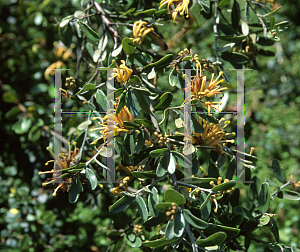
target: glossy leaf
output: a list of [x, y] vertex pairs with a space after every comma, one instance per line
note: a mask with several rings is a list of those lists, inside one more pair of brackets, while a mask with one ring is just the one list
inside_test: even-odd
[[145, 113], [145, 114], [149, 115], [150, 113], [150, 107], [149, 103], [148, 98], [143, 95], [145, 94], [143, 94], [137, 90], [133, 90], [132, 92], [134, 93], [136, 98], [137, 98], [139, 105], [141, 108]]
[[225, 36], [221, 36], [217, 37], [219, 38], [226, 41], [235, 42], [240, 42], [246, 38], [248, 37], [244, 35], [223, 35]]
[[93, 190], [97, 187], [98, 183], [97, 177], [95, 173], [92, 169], [87, 167], [85, 171], [85, 175], [88, 182], [88, 185], [91, 190]]
[[174, 226], [174, 220], [169, 220], [166, 227], [165, 232], [165, 238], [168, 240], [170, 240], [174, 238], [175, 237]]
[[153, 67], [161, 68], [166, 66], [172, 62], [174, 58], [173, 54], [169, 54], [165, 56], [159, 60], [155, 62], [145, 66], [144, 69], [150, 68]]
[[213, 234], [217, 232], [225, 232], [227, 234], [227, 238], [230, 239], [238, 235], [240, 231], [240, 229], [226, 226], [220, 225], [209, 223], [209, 227], [206, 230], [206, 232], [208, 235]]
[[99, 105], [102, 111], [105, 112], [107, 111], [107, 98], [103, 91], [99, 89], [98, 89], [96, 93], [96, 101]]
[[176, 71], [175, 67], [174, 70], [173, 68], [169, 75], [169, 84], [174, 87], [175, 86], [180, 85], [178, 75], [177, 69]]
[[124, 38], [122, 41], [122, 44], [123, 50], [125, 53], [125, 54], [129, 55], [133, 54], [135, 50], [135, 46], [133, 42], [133, 41], [128, 38]]
[[209, 14], [210, 12], [210, 1], [208, 0], [198, 0], [199, 5], [201, 6], [205, 13]]
[[97, 32], [92, 29], [91, 27], [86, 24], [82, 22], [79, 22], [79, 24], [84, 32], [90, 40], [94, 42], [98, 42], [100, 38]]
[[263, 214], [268, 211], [270, 203], [270, 191], [268, 183], [264, 182], [261, 186], [261, 187], [258, 200], [259, 200], [259, 209]]
[[230, 189], [236, 185], [236, 182], [234, 181], [229, 181], [225, 183], [223, 183], [212, 188], [214, 189], [211, 190], [216, 191], [225, 191]]
[[140, 107], [136, 93], [135, 94], [134, 90], [128, 90], [126, 93], [125, 99], [126, 101], [126, 105], [128, 108], [133, 117], [138, 117], [141, 109]]
[[15, 103], [17, 101], [17, 97], [14, 93], [10, 92], [6, 92], [4, 93], [3, 94], [3, 101], [7, 103]]
[[118, 213], [124, 210], [132, 204], [135, 199], [136, 198], [132, 195], [127, 194], [122, 197], [122, 198], [117, 201], [111, 206], [109, 207], [109, 211], [112, 213]]
[[172, 101], [173, 95], [171, 94], [173, 93], [167, 92], [163, 94], [159, 99], [154, 106], [153, 106], [155, 110], [161, 110], [165, 109], [169, 106]]
[[161, 159], [159, 163], [156, 171], [156, 175], [159, 177], [161, 177], [166, 174], [169, 164], [170, 158], [169, 159], [169, 154], [166, 152], [165, 152]]
[[152, 157], [156, 158], [162, 155], [167, 151], [169, 150], [166, 148], [160, 148], [162, 149], [157, 149], [150, 152], [149, 155]]
[[68, 196], [70, 204], [71, 203], [75, 203], [78, 199], [81, 192], [83, 191], [82, 186], [82, 185], [79, 178], [77, 176], [73, 181], [71, 186], [69, 190]]
[[155, 207], [155, 205], [159, 203], [159, 197], [157, 189], [154, 186], [151, 191], [153, 193], [149, 193], [148, 198], [148, 205], [149, 211], [153, 217], [157, 217], [158, 215], [158, 211]]
[[174, 231], [175, 237], [181, 237], [182, 233], [183, 234], [185, 227], [185, 219], [183, 214], [179, 211], [175, 213], [174, 224]]
[[197, 245], [201, 247], [206, 247], [218, 245], [222, 244], [226, 239], [227, 238], [227, 234], [223, 232], [218, 232], [204, 239], [198, 239], [196, 242]]
[[276, 196], [279, 198], [283, 199], [294, 200], [300, 200], [300, 193], [299, 193], [295, 191], [287, 190], [283, 190], [285, 191], [279, 191]]
[[203, 220], [200, 219], [192, 214], [188, 209], [184, 209], [183, 211], [184, 215], [185, 218], [188, 223], [193, 226], [200, 229], [205, 229], [209, 226], [208, 223]]
[[169, 162], [168, 169], [167, 169], [170, 174], [173, 174], [175, 172], [176, 168], [176, 166], [174, 158], [172, 154], [172, 152], [170, 152], [169, 155], [170, 160]]
[[148, 214], [146, 205], [144, 201], [141, 197], [137, 195], [136, 198], [137, 207], [139, 214], [145, 222], [147, 220]]
[[178, 204], [179, 205], [183, 205], [187, 202], [186, 201], [183, 195], [176, 191], [176, 190], [170, 188], [166, 190], [164, 194], [164, 201], [167, 202], [174, 202]]
[[281, 182], [284, 183], [286, 182], [286, 175], [283, 169], [281, 169], [279, 160], [275, 159], [273, 159], [272, 164], [272, 168], [276, 178]]
[[139, 171], [138, 173], [138, 171], [134, 171], [133, 170], [132, 175], [135, 177], [143, 179], [147, 179], [156, 178], [157, 176], [155, 171], [147, 171], [143, 172]]
[[236, 168], [236, 159], [235, 157], [231, 157], [233, 158], [231, 159], [227, 168], [226, 177], [227, 179], [231, 180], [234, 174], [235, 174]]
[[239, 27], [240, 17], [240, 8], [238, 2], [235, 0], [234, 1], [231, 14], [231, 23], [233, 28], [236, 29]]
[[[155, 209], [156, 209], [161, 212], [166, 212], [167, 208], [172, 207], [172, 202], [161, 202], [156, 204], [155, 203], [155, 207], [154, 205]], [[178, 206], [177, 203], [176, 206]]]
[[165, 238], [163, 238], [151, 241], [143, 242], [142, 245], [146, 247], [159, 247], [164, 246], [170, 243], [176, 242], [179, 238], [180, 237], [174, 237], [173, 239], [169, 240], [168, 240]]
[[88, 91], [95, 90], [96, 87], [95, 84], [85, 84], [83, 88], [74, 95], [78, 95]]
[[20, 113], [21, 111], [19, 107], [17, 106], [16, 106], [12, 108], [5, 114], [5, 118], [9, 120], [13, 120], [13, 119], [17, 118], [17, 117]]
[[231, 63], [236, 64], [246, 64], [249, 60], [249, 58], [245, 55], [241, 53], [233, 52], [224, 52], [221, 56], [222, 59]]
[[33, 126], [30, 130], [28, 134], [28, 139], [31, 141], [36, 142], [38, 139], [39, 141], [39, 139], [41, 135], [41, 129], [38, 125], [34, 125], [36, 126]]
[[124, 92], [120, 95], [122, 96], [120, 97], [118, 105], [116, 110], [116, 114], [118, 115], [122, 109], [126, 104], [125, 100], [126, 92]]

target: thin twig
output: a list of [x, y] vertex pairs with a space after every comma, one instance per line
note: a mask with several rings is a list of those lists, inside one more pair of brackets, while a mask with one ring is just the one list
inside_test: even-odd
[[251, 4], [249, 0], [247, 0], [248, 4], [259, 20], [262, 25], [265, 39], [267, 36], [267, 29], [265, 24], [262, 19], [262, 15], [258, 14]]
[[217, 3], [216, 1], [214, 4], [214, 24], [213, 28], [215, 39], [215, 44], [216, 58], [216, 62], [219, 62], [219, 57], [217, 43], [218, 34], [217, 33], [217, 16], [218, 12]]

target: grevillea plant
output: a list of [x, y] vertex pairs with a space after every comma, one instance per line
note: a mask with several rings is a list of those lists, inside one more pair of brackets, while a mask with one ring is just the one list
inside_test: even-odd
[[[108, 236], [116, 246], [118, 242], [146, 251], [249, 251], [261, 246], [272, 251], [297, 251], [293, 248], [281, 244], [276, 223], [276, 213], [269, 212], [269, 206], [274, 197], [300, 200], [300, 195], [291, 188], [300, 187], [300, 181], [296, 182], [291, 175], [288, 180], [276, 159], [272, 165], [278, 182], [265, 178], [251, 177], [251, 169], [255, 169], [257, 160], [251, 148], [250, 154], [244, 153], [242, 174], [237, 171], [237, 152], [235, 142], [236, 134], [229, 119], [233, 117], [220, 113], [225, 111], [234, 76], [233, 71], [230, 76], [222, 63], [229, 62], [236, 69], [257, 66], [259, 57], [275, 55], [263, 48], [279, 40], [277, 34], [285, 29], [286, 22], [276, 23], [272, 14], [279, 9], [272, 1], [237, 1], [223, 0], [219, 1], [199, 0], [195, 2], [187, 0], [139, 1], [91, 1], [85, 9], [64, 18], [58, 25], [66, 46], [70, 46], [69, 54], [73, 56], [74, 42], [77, 47], [77, 70], [74, 76], [66, 79], [66, 84], [62, 92], [65, 99], [63, 103], [79, 102], [88, 106], [85, 120], [71, 128], [68, 133], [68, 152], [54, 156], [54, 167], [40, 174], [53, 174], [43, 185], [54, 184], [54, 196], [59, 197], [61, 190], [68, 194], [70, 203], [78, 201], [82, 192], [91, 189], [114, 199], [114, 203], [109, 208], [111, 224], [107, 229]], [[214, 39], [214, 56], [209, 58], [202, 58], [201, 48], [191, 49], [185, 48], [173, 53], [174, 44], [163, 39], [161, 32], [172, 33], [176, 24], [183, 27], [175, 36], [184, 36], [186, 31], [206, 20], [212, 20], [210, 36]], [[106, 159], [110, 154], [108, 144], [113, 144], [114, 166], [108, 165]], [[257, 237], [254, 232], [258, 229], [268, 229], [273, 236]], [[80, 75], [81, 62], [85, 64], [91, 76]], [[113, 98], [106, 95], [109, 85], [113, 85], [114, 94]], [[247, 179], [245, 184], [236, 182], [243, 176]], [[248, 190], [248, 198], [240, 196], [242, 191]], [[277, 188], [274, 192], [270, 192], [270, 185]], [[112, 171], [115, 177], [107, 180]], [[186, 121], [189, 108], [190, 122]], [[230, 14], [224, 13], [230, 7]], [[191, 90], [186, 89], [188, 82]]]

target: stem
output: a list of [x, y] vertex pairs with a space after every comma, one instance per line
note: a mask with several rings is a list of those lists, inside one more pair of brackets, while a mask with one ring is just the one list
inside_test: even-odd
[[216, 62], [219, 62], [219, 57], [217, 43], [218, 34], [217, 33], [217, 16], [218, 12], [217, 3], [216, 1], [214, 4], [214, 24], [213, 29], [215, 37], [215, 44], [216, 58]]
[[262, 15], [258, 14], [251, 4], [249, 0], [247, 0], [248, 3], [250, 7], [257, 17], [262, 25], [265, 39], [267, 36], [267, 29], [265, 24], [262, 19]]

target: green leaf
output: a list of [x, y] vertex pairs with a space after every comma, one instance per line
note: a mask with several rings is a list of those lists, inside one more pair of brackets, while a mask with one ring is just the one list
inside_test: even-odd
[[218, 245], [222, 244], [226, 239], [227, 238], [227, 234], [223, 232], [218, 232], [204, 239], [198, 239], [196, 240], [196, 244], [201, 247], [206, 247]]
[[121, 160], [122, 158], [122, 163], [125, 165], [132, 166], [130, 165], [134, 165], [134, 162], [132, 158], [127, 151], [123, 148], [121, 148], [120, 154]]
[[143, 17], [147, 16], [150, 17], [158, 10], [153, 8], [151, 9], [136, 11], [133, 16], [136, 17], [140, 15], [143, 15]]
[[168, 240], [170, 240], [174, 238], [175, 237], [174, 226], [174, 220], [169, 220], [166, 227], [165, 232], [165, 238]]
[[212, 188], [214, 189], [211, 190], [216, 191], [226, 191], [230, 189], [236, 185], [237, 184], [236, 181], [229, 181], [225, 183], [223, 183]]
[[219, 8], [226, 6], [231, 0], [221, 0], [217, 5], [218, 9]]
[[82, 22], [79, 22], [79, 24], [84, 32], [90, 40], [94, 42], [98, 42], [100, 38], [100, 37], [97, 32], [94, 31], [91, 27], [86, 24]]
[[96, 102], [98, 103], [100, 107], [103, 112], [107, 112], [107, 98], [103, 91], [99, 89], [98, 89], [96, 93]]
[[152, 56], [143, 52], [139, 53], [137, 53], [133, 54], [128, 57], [126, 62], [128, 66], [132, 65], [133, 64], [137, 66], [143, 68], [145, 64], [146, 65], [153, 60]]
[[112, 57], [115, 58], [116, 57], [121, 53], [122, 49], [122, 45], [120, 45], [113, 51], [112, 52]]
[[137, 195], [136, 197], [136, 201], [139, 214], [145, 222], [147, 220], [148, 214], [146, 205], [144, 201], [141, 197]]
[[15, 94], [11, 92], [7, 92], [3, 93], [3, 101], [7, 103], [13, 103], [17, 101], [17, 97], [16, 94]]
[[163, 238], [151, 241], [143, 242], [142, 245], [146, 247], [159, 247], [164, 246], [170, 243], [172, 243], [178, 240], [180, 238], [178, 237], [174, 237], [173, 239], [169, 240], [168, 240], [165, 238]]
[[197, 133], [202, 133], [204, 132], [204, 128], [203, 127], [199, 122], [197, 118], [197, 115], [193, 113], [191, 116], [192, 124], [192, 131], [193, 131]]
[[270, 222], [272, 225], [272, 227], [270, 229], [273, 234], [276, 241], [277, 242], [279, 242], [279, 234], [277, 224], [275, 220], [273, 219], [275, 218], [270, 218]]
[[93, 190], [97, 187], [98, 183], [98, 181], [95, 173], [92, 169], [87, 167], [85, 171], [85, 175], [88, 182], [88, 185], [91, 190]]
[[169, 162], [168, 169], [167, 169], [170, 174], [173, 174], [176, 170], [176, 166], [175, 161], [173, 157], [172, 152], [170, 152], [169, 155], [170, 160]]
[[185, 220], [183, 214], [179, 211], [175, 213], [174, 224], [174, 229], [175, 237], [181, 237], [182, 233], [183, 234], [185, 227]]
[[235, 174], [236, 168], [236, 159], [234, 155], [233, 157], [230, 161], [227, 169], [226, 176], [227, 179], [231, 180], [234, 174]]
[[162, 68], [168, 65], [172, 62], [174, 58], [173, 54], [169, 54], [165, 56], [159, 60], [153, 63], [147, 65], [143, 68], [145, 69], [153, 67]]
[[295, 191], [287, 190], [283, 190], [285, 191], [279, 191], [276, 196], [279, 198], [283, 199], [294, 200], [300, 200], [300, 193], [299, 193]]
[[154, 186], [151, 191], [153, 193], [149, 193], [148, 198], [148, 205], [149, 211], [153, 217], [157, 217], [158, 215], [158, 211], [155, 207], [155, 205], [159, 203], [159, 197], [157, 189]]
[[159, 124], [160, 127], [162, 124], [166, 125], [167, 124], [170, 112], [170, 111], [168, 108], [164, 110], [163, 118]]
[[244, 218], [250, 221], [255, 222], [256, 222], [256, 220], [253, 216], [251, 212], [245, 208], [244, 208], [240, 206], [236, 206], [235, 208], [234, 206], [234, 212], [238, 214], [241, 214], [243, 217]]
[[132, 154], [135, 153], [135, 146], [134, 135], [132, 134], [126, 133], [124, 138], [124, 142], [123, 144], [125, 145], [123, 145], [128, 152]]
[[278, 180], [283, 183], [286, 183], [286, 175], [283, 169], [281, 169], [279, 160], [275, 159], [273, 159], [272, 162], [272, 168], [275, 175]]
[[125, 54], [129, 55], [134, 53], [135, 49], [135, 45], [134, 45], [133, 41], [128, 38], [125, 38], [122, 40], [122, 44], [123, 50], [125, 53]]
[[200, 229], [206, 229], [209, 225], [208, 223], [203, 220], [200, 219], [192, 214], [188, 209], [184, 209], [183, 211], [184, 215], [185, 218], [188, 223], [193, 226]]
[[209, 14], [210, 12], [210, 0], [198, 0], [199, 5], [202, 7], [202, 11], [203, 9], [205, 13]]
[[204, 220], [208, 220], [211, 212], [211, 207], [210, 200], [209, 200], [211, 195], [209, 193], [207, 196], [205, 192], [201, 192], [200, 196], [200, 200], [201, 208], [200, 206], [201, 214], [202, 215]]
[[232, 26], [234, 29], [238, 29], [240, 20], [240, 8], [238, 2], [235, 0], [234, 1], [231, 14], [231, 22]]
[[249, 60], [249, 58], [245, 55], [241, 53], [233, 52], [224, 52], [223, 54], [222, 52], [221, 58], [224, 60], [234, 64], [246, 64]]
[[23, 119], [18, 121], [12, 125], [12, 129], [14, 130], [16, 134], [23, 134], [29, 131], [30, 128], [32, 124], [32, 120], [30, 118], [26, 118], [24, 117]]
[[87, 127], [92, 124], [92, 121], [88, 120], [86, 121], [85, 121], [80, 124], [79, 124], [77, 128], [79, 129], [77, 130], [83, 130]]
[[122, 96], [120, 97], [118, 105], [116, 110], [116, 114], [117, 116], [126, 104], [125, 100], [126, 94], [126, 92], [124, 92], [120, 95]]
[[9, 120], [13, 120], [13, 119], [17, 118], [17, 117], [20, 113], [21, 111], [19, 107], [17, 106], [16, 106], [12, 108], [5, 114], [5, 118]]
[[167, 151], [169, 150], [166, 148], [160, 148], [162, 149], [157, 149], [150, 152], [149, 155], [152, 157], [156, 158], [162, 155]]
[[125, 210], [126, 209], [130, 206], [135, 199], [135, 196], [128, 194], [126, 194], [120, 199], [113, 204], [113, 205], [109, 207], [109, 211], [112, 213], [118, 213]]
[[115, 98], [119, 97], [124, 91], [127, 92], [123, 89], [125, 88], [123, 87], [120, 88], [114, 91], [114, 94]]
[[96, 88], [95, 84], [85, 84], [87, 85], [83, 85], [85, 86], [79, 91], [74, 95], [78, 95], [91, 90], [95, 90]]
[[268, 56], [266, 57], [271, 57], [275, 56], [275, 53], [271, 51], [265, 50], [260, 48], [258, 52], [259, 55]]
[[270, 31], [271, 30], [275, 29], [275, 18], [272, 16], [270, 20], [269, 27]]
[[165, 175], [167, 171], [168, 165], [169, 167], [169, 162], [170, 160], [168, 152], [165, 152], [162, 158], [161, 159], [156, 171], [156, 175], [159, 177], [161, 177]]
[[145, 87], [140, 87], [140, 89], [138, 88], [142, 83], [141, 79], [137, 76], [135, 75], [131, 75], [129, 79], [128, 78], [128, 83], [132, 85], [135, 88], [133, 89], [141, 90], [139, 89], [144, 90], [142, 89], [149, 91], [147, 92], [151, 94], [148, 89], [144, 88]]
[[240, 231], [241, 230], [236, 228], [225, 226], [209, 223], [209, 227], [207, 228], [205, 232], [209, 235], [213, 234], [217, 232], [225, 232], [227, 234], [227, 238], [230, 239], [238, 235]]
[[270, 193], [269, 184], [265, 182], [261, 185], [261, 189], [260, 191], [258, 200], [259, 202], [259, 209], [261, 212], [263, 214], [268, 211], [270, 203]]
[[31, 128], [28, 135], [28, 139], [31, 141], [36, 142], [38, 139], [39, 141], [39, 139], [41, 135], [41, 128], [37, 125], [35, 125], [35, 126]]
[[134, 247], [141, 247], [142, 243], [142, 239], [134, 234], [133, 232], [132, 235], [133, 237], [134, 235], [134, 240], [132, 241], [129, 240], [127, 236], [126, 235], [127, 243], [130, 247], [136, 248]]
[[164, 201], [167, 202], [174, 202], [179, 205], [184, 205], [186, 202], [185, 197], [181, 194], [175, 190], [171, 188], [167, 189], [164, 193]]
[[[166, 212], [167, 208], [172, 207], [172, 202], [161, 202], [156, 204], [155, 203], [155, 207], [154, 205], [155, 209], [156, 209], [161, 212]], [[177, 204], [176, 205], [177, 207]]]
[[174, 86], [179, 85], [180, 85], [180, 82], [178, 77], [178, 73], [176, 69], [175, 68], [173, 69], [172, 70], [169, 75], [169, 81], [170, 85], [174, 87]]
[[259, 219], [260, 225], [261, 226], [267, 225], [270, 221], [270, 216], [266, 215], [264, 215]]
[[134, 91], [133, 89], [133, 93], [134, 93], [136, 98], [137, 98], [139, 105], [144, 112], [148, 115], [150, 115], [150, 107], [148, 99], [142, 93], [135, 89]]
[[155, 171], [147, 171], [143, 172], [139, 171], [140, 172], [134, 171], [133, 170], [132, 175], [135, 177], [143, 179], [147, 179], [156, 178], [157, 176]]
[[69, 201], [70, 203], [74, 203], [78, 200], [80, 193], [81, 192], [83, 191], [82, 186], [82, 185], [79, 178], [77, 176], [73, 181], [73, 182], [70, 188], [68, 195]]
[[120, 17], [124, 17], [128, 15], [131, 16], [131, 15], [135, 10], [135, 8], [132, 8], [130, 9], [125, 12], [119, 12], [121, 13]]
[[128, 90], [126, 93], [125, 99], [126, 101], [126, 105], [128, 108], [133, 117], [138, 117], [139, 114], [141, 109], [137, 98], [135, 93], [131, 90]]
[[141, 133], [138, 133], [137, 138], [137, 140], [135, 144], [135, 153], [138, 154], [139, 154], [143, 147], [144, 147], [145, 141], [143, 132], [139, 132]]
[[248, 37], [244, 35], [237, 36], [239, 35], [223, 35], [225, 36], [221, 36], [217, 37], [219, 38], [226, 41], [235, 42], [240, 42], [246, 38]]
[[174, 157], [176, 161], [180, 167], [184, 167], [186, 162], [187, 165], [191, 165], [190, 161], [186, 158], [180, 153], [178, 152], [172, 151], [173, 159]]
[[243, 35], [244, 35], [248, 36], [249, 32], [249, 27], [245, 21], [241, 20], [241, 28]]
[[172, 93], [168, 92], [167, 92], [163, 94], [154, 105], [155, 106], [153, 106], [155, 110], [161, 110], [165, 109], [169, 106], [172, 101], [173, 96]]
[[268, 38], [260, 37], [259, 37], [258, 41], [256, 43], [263, 46], [270, 46], [274, 44], [276, 42], [273, 40]]

